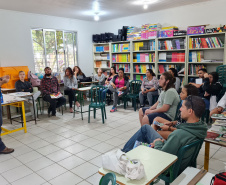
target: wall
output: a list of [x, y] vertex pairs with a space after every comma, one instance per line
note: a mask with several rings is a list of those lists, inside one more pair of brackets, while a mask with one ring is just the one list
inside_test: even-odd
[[[150, 13], [146, 13], [138, 15], [115, 19], [98, 23], [99, 30], [100, 31], [96, 33], [111, 32], [117, 34], [118, 30], [124, 26], [134, 26], [141, 27], [142, 24], [151, 23], [159, 23], [165, 26], [173, 25], [177, 26], [181, 29], [186, 29], [190, 25], [210, 24], [212, 26], [218, 26], [221, 24], [226, 24], [225, 18], [226, 12], [225, 14], [226, 0], [214, 0], [212, 1], [203, 3], [199, 3], [192, 5], [190, 5], [163, 10]], [[137, 8], [142, 8], [141, 6]]]
[[97, 32], [95, 22], [84, 21], [73, 19], [64, 18], [44, 15], [35, 14], [3, 10], [0, 9], [0, 28], [0, 67], [9, 66], [28, 66], [31, 71], [34, 71], [34, 63], [32, 43], [31, 36], [31, 28], [44, 28], [59, 29], [64, 30], [77, 31], [78, 45], [78, 61], [81, 68], [86, 75], [91, 75], [93, 71], [93, 66], [87, 67], [87, 63], [89, 64], [93, 64], [92, 47], [92, 34]]

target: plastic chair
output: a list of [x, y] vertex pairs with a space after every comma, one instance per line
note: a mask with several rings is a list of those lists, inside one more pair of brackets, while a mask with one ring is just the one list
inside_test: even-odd
[[102, 177], [99, 183], [99, 185], [108, 185], [110, 181], [112, 184], [112, 185], [116, 185], [116, 177], [114, 173], [107, 173], [106, 175]]
[[126, 108], [126, 104], [129, 99], [132, 99], [132, 106], [134, 107], [134, 111], [136, 111], [136, 107], [137, 99], [139, 99], [139, 95], [140, 89], [142, 82], [141, 80], [132, 80], [130, 83], [130, 89], [129, 93], [124, 96], [124, 108]]
[[178, 104], [175, 116], [174, 120], [178, 120], [179, 115], [180, 113], [179, 114], [179, 109], [180, 109], [182, 104], [182, 100], [180, 100], [180, 102]]
[[102, 117], [102, 121], [104, 124], [104, 116], [106, 120], [107, 119], [106, 115], [106, 111], [105, 107], [106, 103], [106, 93], [104, 97], [103, 98], [103, 94], [102, 91], [107, 88], [103, 87], [105, 86], [100, 85], [96, 85], [96, 86], [91, 87], [90, 94], [91, 92], [91, 104], [90, 102], [89, 106], [88, 123], [90, 123], [90, 109], [93, 108], [94, 120], [96, 117], [96, 109], [99, 108], [101, 109]]
[[[168, 185], [176, 179], [180, 174], [182, 172], [189, 166], [195, 167], [196, 169], [196, 161], [197, 157], [202, 145], [203, 141], [204, 140], [198, 140], [194, 142], [185, 146], [181, 147], [177, 154], [178, 159], [176, 163], [172, 166], [170, 170], [166, 171], [166, 172], [170, 172], [169, 173], [165, 175], [165, 172], [162, 174], [157, 178], [164, 180], [165, 181], [165, 185]], [[191, 154], [192, 152], [192, 155], [188, 155]], [[150, 183], [153, 184], [155, 183]]]
[[216, 68], [216, 72], [218, 73], [219, 77], [219, 82], [223, 85], [223, 89], [226, 90], [226, 65], [221, 65]]

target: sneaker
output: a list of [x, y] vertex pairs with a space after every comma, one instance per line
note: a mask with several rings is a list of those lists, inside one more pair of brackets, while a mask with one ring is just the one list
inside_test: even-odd
[[145, 105], [140, 105], [140, 108], [143, 108], [144, 106]]
[[113, 107], [112, 108], [110, 111], [111, 112], [116, 112], [117, 110], [117, 108]]
[[119, 97], [121, 97], [124, 93], [125, 92], [119, 91], [118, 94]]

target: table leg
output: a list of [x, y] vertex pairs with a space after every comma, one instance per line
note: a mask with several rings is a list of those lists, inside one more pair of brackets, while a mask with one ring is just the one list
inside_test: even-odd
[[26, 121], [25, 111], [24, 100], [22, 103], [22, 108], [23, 122], [24, 132], [26, 133], [27, 132]]
[[210, 147], [210, 143], [209, 142], [205, 142], [205, 149], [204, 164], [204, 169], [208, 171], [209, 165], [209, 157]]
[[35, 105], [35, 103], [33, 95], [30, 97], [32, 97], [33, 107], [34, 114], [35, 124], [37, 124], [36, 119]]

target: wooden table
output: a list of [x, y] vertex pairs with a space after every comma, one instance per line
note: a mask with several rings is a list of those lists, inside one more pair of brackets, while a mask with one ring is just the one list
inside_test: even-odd
[[24, 130], [25, 134], [27, 131], [26, 123], [25, 110], [24, 103], [25, 99], [17, 97], [11, 96], [4, 94], [3, 93], [3, 97], [4, 103], [3, 101], [2, 106], [7, 106], [22, 107], [22, 112], [23, 122], [23, 126], [20, 128], [12, 130], [9, 130], [2, 127], [0, 128], [5, 132], [1, 133], [1, 136], [4, 135], [12, 133], [17, 131]]
[[[201, 170], [196, 168], [191, 167], [187, 167], [171, 184], [172, 185], [185, 185], [189, 183]], [[201, 179], [197, 184], [198, 185], [209, 185], [213, 176], [214, 176], [214, 174], [207, 172]]]
[[[166, 170], [172, 166], [177, 160], [177, 156], [158, 150], [144, 146], [138, 146], [138, 147], [134, 149], [127, 153], [127, 156], [131, 159], [139, 159], [144, 166], [146, 176], [140, 180], [128, 180], [122, 175], [116, 174], [116, 180], [118, 184], [123, 185], [148, 185], [152, 182], [161, 174]], [[111, 171], [101, 168], [100, 168], [98, 172], [103, 176]]]
[[16, 88], [9, 89], [5, 88], [1, 88], [1, 92], [2, 90], [3, 94], [6, 94], [10, 92], [15, 92], [16, 90]]

